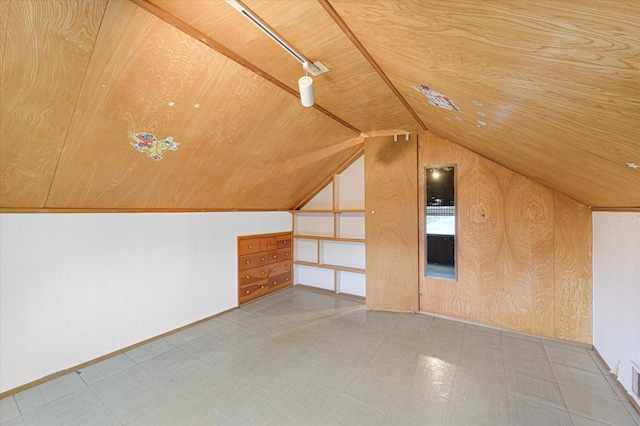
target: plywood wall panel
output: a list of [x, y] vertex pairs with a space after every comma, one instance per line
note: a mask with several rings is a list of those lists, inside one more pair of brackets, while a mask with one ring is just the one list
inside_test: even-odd
[[0, 173], [0, 207], [44, 207], [60, 154], [66, 139], [67, 133], [105, 7], [106, 1], [79, 0], [60, 2], [11, 0], [10, 4], [3, 1], [2, 14], [8, 13], [6, 24], [3, 24], [3, 48], [0, 69], [0, 155], [2, 166]]
[[9, 11], [10, 9], [11, 0], [8, 0], [0, 2], [0, 60], [1, 62], [4, 55], [5, 48], [6, 50], [5, 42], [7, 31]]
[[[68, 142], [62, 155], [47, 207], [112, 208], [165, 208], [288, 209], [355, 152], [362, 144], [353, 131], [312, 108], [302, 108], [298, 99], [255, 73], [239, 65], [130, 2], [118, 1], [109, 3], [79, 100], [75, 118], [69, 130]], [[171, 136], [181, 144], [176, 152], [167, 152], [161, 161], [154, 161], [132, 148], [130, 134], [145, 131], [161, 139]], [[118, 60], [113, 60], [113, 53], [118, 51]]]
[[486, 217], [481, 230], [480, 238], [482, 242], [480, 256], [481, 289], [484, 317], [486, 322], [503, 327], [526, 328], [526, 320], [530, 314], [525, 307], [529, 307], [530, 290], [526, 284], [526, 278], [522, 273], [527, 270], [528, 235], [519, 230], [518, 205], [512, 199], [523, 192], [522, 183], [527, 181], [522, 176], [522, 182], [511, 172], [496, 164], [483, 159], [480, 163], [480, 198], [486, 206]]
[[[505, 168], [444, 139], [429, 133], [420, 134], [420, 149], [419, 168], [444, 164], [457, 164], [458, 256], [458, 282], [424, 277], [424, 264], [421, 265], [421, 310], [475, 321], [509, 329], [578, 341], [589, 341], [583, 337], [589, 334], [588, 316], [590, 299], [589, 286], [580, 286], [579, 280], [588, 280], [590, 276], [589, 262], [590, 232], [582, 216], [588, 208]], [[562, 229], [562, 220], [557, 217], [558, 213], [567, 221], [576, 213], [581, 218], [567, 230]], [[424, 235], [424, 195], [421, 194], [421, 230], [420, 235]], [[421, 262], [424, 262], [424, 244], [421, 240]], [[419, 190], [424, 193], [424, 182]]]
[[555, 245], [554, 243], [555, 265], [555, 320], [558, 337], [590, 343], [592, 339], [592, 221], [591, 211], [585, 206], [559, 194], [555, 194], [554, 199], [555, 210], [554, 223]]
[[365, 223], [366, 247], [366, 302], [369, 309], [396, 311], [418, 311], [418, 246], [417, 235], [418, 223], [416, 207], [417, 203], [417, 145], [416, 136], [412, 135], [411, 140], [394, 142], [392, 137], [368, 138], [365, 143], [365, 205], [366, 219]]
[[[529, 271], [532, 289], [536, 289], [533, 294], [532, 320], [530, 326], [530, 332], [541, 335], [555, 335], [554, 298], [554, 256], [553, 252], [554, 238], [554, 193], [543, 186], [530, 182], [529, 186], [530, 190], [525, 206], [525, 215], [523, 219], [528, 223], [530, 246], [530, 267]], [[554, 299], [554, 303], [549, 302]]]
[[[479, 260], [480, 224], [482, 220], [482, 208], [477, 204], [478, 192], [478, 157], [456, 144], [445, 143], [431, 132], [419, 133], [419, 168], [421, 176], [419, 183], [419, 206], [425, 206], [425, 182], [424, 167], [455, 164], [457, 176], [457, 209], [459, 217], [463, 217], [467, 220], [458, 220], [458, 281], [443, 280], [426, 277], [425, 262], [426, 256], [424, 238], [420, 238], [420, 269], [421, 309], [475, 321], [479, 321], [480, 292], [478, 287], [468, 284], [478, 282]], [[425, 235], [425, 214], [419, 214], [420, 231], [419, 235]]]

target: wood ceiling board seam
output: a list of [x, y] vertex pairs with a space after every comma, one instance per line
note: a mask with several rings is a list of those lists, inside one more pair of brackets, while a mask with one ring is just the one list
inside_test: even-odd
[[483, 159], [492, 163], [494, 163], [511, 172], [525, 177], [535, 183], [551, 191], [554, 191], [574, 201], [588, 206], [589, 204], [584, 202], [577, 198], [560, 191], [549, 184], [540, 180], [532, 178], [500, 162], [488, 157], [481, 152], [477, 151], [475, 146], [468, 146], [463, 143], [460, 143], [431, 131], [426, 131], [418, 134], [418, 137], [423, 137], [427, 138], [429, 133], [431, 133], [445, 140], [461, 147], [469, 151]]
[[[261, 77], [130, 2], [110, 2], [95, 54], [82, 98], [84, 120], [79, 120], [73, 131], [75, 143], [65, 155], [55, 196], [56, 202], [48, 207], [110, 208], [153, 208], [286, 209], [297, 199], [352, 154], [353, 148], [340, 142], [354, 135], [353, 131], [312, 108], [300, 108], [298, 101]], [[161, 162], [153, 162], [135, 151], [127, 142], [128, 134], [142, 124], [151, 132], [162, 131], [161, 137], [173, 134], [178, 142], [188, 142]], [[209, 98], [197, 112], [189, 107], [204, 94]], [[167, 108], [166, 101], [177, 100], [175, 108]], [[97, 170], [94, 180], [90, 177], [94, 163]], [[202, 117], [208, 107], [214, 115]], [[118, 52], [118, 61], [113, 61], [113, 51]]]
[[331, 5], [328, 0], [317, 0], [320, 4], [334, 21], [380, 76], [420, 126], [422, 131], [428, 130], [427, 127], [421, 119], [398, 90], [378, 64], [353, 32]]
[[[86, 66], [84, 69], [84, 73], [80, 87], [76, 94], [76, 98], [74, 103], [73, 112], [77, 111], [80, 95], [83, 91], [87, 73], [93, 56], [93, 49], [102, 25], [107, 5], [109, 0], [101, 0], [105, 4], [102, 8], [102, 15], [96, 32], [96, 36], [93, 40], [92, 48], [87, 61]], [[53, 188], [61, 158], [66, 148], [67, 140], [69, 134], [68, 130], [73, 124], [75, 118], [76, 120], [76, 114], [73, 114], [67, 127], [61, 149], [59, 151], [52, 177], [46, 196], [44, 204], [45, 209], [51, 195], [52, 188]]]
[[62, 214], [95, 213], [189, 213], [207, 213], [230, 212], [291, 212], [287, 209], [261, 209], [239, 208], [173, 208], [169, 209], [159, 208], [70, 208], [0, 208], [0, 214]]
[[[318, 3], [314, 1], [285, 0], [268, 2], [248, 0], [243, 2], [297, 49], [311, 59], [319, 58], [331, 71], [314, 78], [314, 88], [316, 101], [337, 116], [368, 134], [373, 130], [396, 128], [414, 132], [420, 127], [395, 95], [348, 38]], [[200, 1], [180, 2], [169, 0], [149, 0], [153, 3], [217, 41], [294, 89], [298, 91], [298, 80], [302, 70], [298, 63], [253, 25], [223, 2]]]
[[[568, 143], [574, 147], [572, 157], [591, 141], [593, 149], [604, 149], [604, 144], [613, 146], [614, 152], [623, 155], [638, 148], [631, 137], [637, 130], [630, 124], [635, 116], [637, 100], [637, 44], [630, 42], [629, 34], [637, 34], [637, 27], [631, 26], [638, 9], [632, 12], [613, 8], [611, 13], [603, 13], [601, 4], [576, 3], [580, 8], [580, 16], [575, 16], [570, 6], [530, 2], [514, 8], [508, 4], [488, 5], [471, 1], [445, 5], [437, 2], [378, 2], [356, 3], [336, 0], [331, 2], [392, 79], [412, 106], [421, 100], [408, 94], [415, 75], [435, 72], [444, 85], [423, 80], [437, 90], [448, 87], [458, 95], [445, 94], [457, 100], [483, 94], [495, 103], [511, 92], [520, 93], [520, 122], [508, 116], [500, 118], [511, 121], [514, 138], [537, 144], [536, 148], [553, 147], [554, 143]], [[415, 109], [433, 131], [503, 165], [508, 164], [510, 169], [526, 175], [576, 200], [576, 182], [569, 186], [557, 176], [569, 172], [576, 180], [585, 175], [583, 166], [577, 164], [569, 170], [557, 165], [554, 174], [546, 171], [545, 162], [539, 163], [536, 177], [530, 174], [524, 161], [530, 148], [502, 160], [495, 156], [501, 146], [513, 152], [513, 141], [502, 122], [505, 137], [487, 132], [489, 126], [479, 129], [474, 126], [456, 130], [444, 121], [444, 114]], [[618, 203], [636, 205], [628, 196], [635, 191], [629, 184], [624, 191], [612, 184], [600, 194], [611, 199], [616, 192]], [[539, 113], [526, 96], [530, 89], [536, 92], [537, 108], [549, 111], [534, 126], [526, 115]], [[587, 131], [591, 126], [604, 138], [595, 140]], [[537, 41], [540, 49], [517, 49], [519, 45], [529, 46]], [[591, 193], [588, 200], [578, 199], [585, 204], [597, 204]], [[543, 119], [556, 127], [556, 133], [551, 133]], [[615, 5], [632, 8], [632, 2], [626, 1]], [[531, 15], [533, 23], [526, 19], [514, 19], [512, 13], [521, 18]], [[546, 155], [551, 163], [558, 163], [550, 153]], [[398, 75], [402, 76], [404, 86], [398, 83]], [[620, 179], [630, 174], [617, 172]], [[562, 122], [563, 117], [577, 124]], [[565, 100], [557, 101], [558, 94]], [[492, 93], [498, 89], [504, 93]]]
[[308, 194], [305, 198], [298, 202], [294, 208], [289, 210], [300, 210], [308, 202], [327, 186], [334, 178], [334, 176], [341, 173], [358, 159], [364, 152], [364, 140], [361, 136], [362, 144], [360, 148], [348, 159], [341, 165], [327, 178], [316, 188]]
[[[89, 57], [98, 33], [99, 22], [104, 11], [105, 2], [57, 2], [11, 2], [12, 19], [7, 18], [5, 46], [12, 45], [12, 50], [3, 50], [2, 61], [1, 107], [2, 111], [2, 141], [0, 141], [2, 165], [2, 203], [7, 207], [44, 207], [73, 114], [75, 106], [74, 93], [79, 93], [89, 61]], [[78, 8], [84, 13], [74, 13]]]
[[[368, 134], [371, 130], [401, 127], [406, 131], [416, 131], [419, 126], [400, 101], [362, 55], [335, 22], [317, 2], [292, 0], [288, 1], [269, 2], [246, 0], [247, 4], [286, 39], [311, 58], [320, 58], [332, 71], [316, 78], [315, 90], [317, 99], [323, 99], [323, 105]], [[279, 67], [272, 72], [288, 84], [297, 85], [297, 68], [292, 74], [291, 67], [278, 63], [284, 58], [277, 61], [267, 61], [264, 66]], [[254, 48], [246, 54], [253, 55]]]
[[[214, 40], [208, 36], [147, 0], [128, 0], [130, 1], [143, 9], [159, 18], [186, 34], [197, 40], [233, 61], [253, 72], [297, 98], [300, 98], [300, 94], [270, 74], [245, 59], [223, 45]], [[357, 133], [362, 133], [359, 129], [322, 107], [316, 102], [313, 107], [341, 124]]]
[[[582, 196], [577, 196], [575, 191], [560, 178], [552, 179], [541, 177], [539, 173], [531, 173], [528, 168], [518, 165], [519, 160], [522, 156], [523, 150], [536, 150], [542, 153], [548, 160], [553, 160], [549, 153], [549, 141], [562, 141], [565, 151], [572, 152], [568, 158], [577, 156], [581, 152], [582, 140], [595, 139], [612, 144], [617, 142], [607, 140], [605, 129], [593, 128], [577, 124], [571, 126], [571, 117], [575, 117], [577, 113], [570, 111], [563, 114], [567, 119], [561, 120], [554, 120], [555, 116], [560, 115], [559, 109], [557, 113], [546, 112], [537, 118], [538, 124], [534, 125], [532, 120], [528, 120], [524, 112], [519, 113], [522, 119], [500, 123], [504, 126], [500, 131], [493, 125], [483, 129], [479, 129], [472, 122], [471, 131], [467, 130], [459, 123], [452, 121], [448, 124], [443, 120], [439, 120], [437, 125], [432, 125], [431, 129], [436, 133], [502, 165], [518, 173], [526, 175], [548, 187], [556, 190], [576, 200], [586, 204], [596, 204], [595, 198], [587, 199]], [[482, 117], [476, 116], [474, 110], [463, 107], [463, 112], [456, 114], [464, 118], [468, 127], [470, 113], [472, 121]], [[561, 167], [558, 163], [558, 173], [571, 174], [576, 180], [585, 174], [578, 174], [579, 167], [570, 169]], [[630, 138], [625, 137], [617, 139], [623, 149], [632, 150], [631, 146], [634, 142]], [[527, 103], [532, 110], [544, 110], [544, 106], [535, 100], [531, 100]], [[519, 131], [514, 137], [507, 137], [508, 130], [516, 126]], [[434, 115], [438, 109], [432, 106], [427, 106], [429, 115]], [[493, 137], [489, 131], [492, 127], [495, 136], [499, 133], [506, 132], [505, 137]], [[513, 158], [515, 162], [511, 161], [505, 162], [499, 158], [506, 156]], [[515, 151], [514, 142], [524, 144], [522, 148]], [[486, 121], [492, 124], [491, 119], [488, 112]], [[527, 123], [522, 133], [523, 127], [517, 124]], [[538, 171], [551, 168], [537, 167]], [[443, 132], [443, 127], [450, 129]], [[592, 146], [599, 147], [600, 143]], [[611, 153], [611, 149], [604, 152]], [[516, 154], [509, 154], [512, 150]], [[455, 128], [450, 127], [457, 123]], [[603, 135], [597, 138], [597, 134]], [[539, 143], [544, 142], [544, 146]]]
[[6, 50], [6, 36], [8, 28], [8, 19], [10, 11], [12, 0], [7, 0], [5, 1], [0, 1], [0, 61], [4, 60], [4, 53]]

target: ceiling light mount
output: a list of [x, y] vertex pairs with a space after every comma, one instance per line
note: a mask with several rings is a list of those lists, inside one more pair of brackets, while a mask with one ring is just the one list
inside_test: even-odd
[[298, 61], [303, 65], [304, 69], [314, 76], [320, 75], [329, 71], [327, 67], [320, 62], [316, 62], [314, 63], [309, 60], [278, 34], [266, 23], [239, 0], [226, 0], [226, 2], [239, 12], [285, 50]]
[[314, 105], [313, 79], [308, 76], [303, 76], [298, 80], [301, 103], [305, 107], [310, 107]]

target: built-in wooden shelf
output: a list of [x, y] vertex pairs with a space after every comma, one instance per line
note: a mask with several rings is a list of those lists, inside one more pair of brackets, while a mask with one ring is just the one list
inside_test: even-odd
[[330, 210], [325, 209], [321, 210], [291, 210], [288, 212], [292, 213], [297, 214], [303, 213], [301, 214], [308, 213], [324, 213], [329, 214], [338, 213], [336, 214], [345, 213], [363, 213], [366, 211], [363, 209], [341, 210]]
[[320, 240], [325, 241], [351, 242], [365, 243], [365, 239], [361, 238], [352, 238], [336, 237], [328, 236], [306, 235], [294, 235], [293, 238], [298, 239]]
[[349, 166], [342, 169], [332, 177], [331, 181], [301, 206], [291, 210], [294, 248], [294, 283], [307, 285], [331, 291], [337, 294], [350, 294], [364, 298], [366, 293], [365, 252], [366, 241], [365, 228], [366, 213], [364, 207], [364, 157], [357, 157]]
[[348, 272], [364, 274], [365, 273], [365, 269], [349, 267], [336, 265], [326, 264], [321, 264], [312, 262], [300, 261], [294, 261], [293, 264], [297, 265], [327, 269]]

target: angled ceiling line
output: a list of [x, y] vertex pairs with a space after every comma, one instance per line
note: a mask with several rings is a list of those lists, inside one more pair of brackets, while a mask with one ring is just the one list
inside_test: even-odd
[[334, 21], [351, 41], [360, 52], [367, 60], [379, 75], [414, 118], [421, 127], [423, 131], [427, 131], [428, 128], [394, 85], [374, 59], [340, 16], [327, 0], [317, 0], [320, 4]]
[[331, 182], [332, 182], [335, 176], [341, 173], [358, 159], [364, 152], [364, 136], [360, 136], [354, 139], [359, 140], [361, 145], [359, 149], [352, 155], [331, 174], [303, 199], [299, 201], [293, 209], [290, 209], [290, 211], [295, 211], [299, 210], [321, 191]]
[[73, 109], [74, 113], [69, 121], [69, 123], [66, 127], [64, 138], [56, 159], [55, 165], [53, 169], [51, 180], [48, 187], [44, 202], [41, 208], [46, 209], [51, 197], [53, 187], [58, 175], [58, 168], [63, 155], [66, 149], [68, 137], [69, 137], [69, 130], [77, 119], [76, 111], [78, 111], [78, 104], [86, 82], [87, 80], [87, 73], [89, 72], [89, 68], [93, 59], [95, 48], [97, 41], [100, 36], [100, 31], [104, 22], [104, 19], [108, 5], [109, 4], [105, 3], [97, 30], [91, 48], [91, 52], [86, 62], [86, 68], [84, 69], [82, 81], [76, 95], [73, 105]]
[[300, 63], [303, 67], [306, 70], [314, 76], [316, 76], [328, 71], [328, 69], [321, 69], [316, 64], [311, 62], [309, 59], [296, 49], [280, 35], [269, 25], [243, 3], [239, 0], [227, 0], [225, 1], [258, 28]]
[[[299, 99], [300, 94], [270, 74], [261, 69], [218, 42], [162, 9], [146, 0], [129, 0], [134, 4], [157, 17], [180, 31], [197, 40], [226, 57], [251, 71]], [[359, 134], [363, 132], [352, 125], [319, 105], [315, 104], [313, 107], [344, 126]]]

